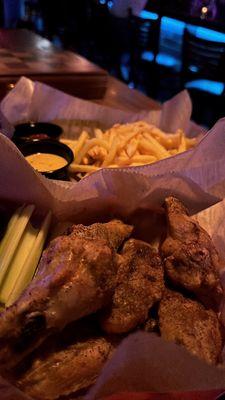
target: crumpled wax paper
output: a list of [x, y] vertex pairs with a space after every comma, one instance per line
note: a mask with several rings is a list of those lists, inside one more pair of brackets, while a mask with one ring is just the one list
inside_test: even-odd
[[[6, 136], [10, 136], [9, 126], [25, 120], [48, 121], [56, 119], [72, 119], [100, 121], [109, 126], [116, 122], [129, 122], [142, 118], [168, 130], [183, 128], [191, 135], [202, 131], [190, 122], [190, 101], [185, 91], [163, 105], [162, 111], [144, 112], [137, 115], [114, 110], [71, 97], [47, 86], [22, 78], [16, 86], [1, 103], [2, 122], [3, 132], [0, 136], [0, 201], [1, 209], [12, 209], [22, 203], [34, 203], [40, 212], [45, 212], [50, 208], [57, 220], [87, 223], [106, 220], [116, 216], [135, 224], [135, 228], [138, 233], [144, 232], [145, 239], [151, 241], [154, 232], [159, 228], [158, 219], [154, 215], [162, 215], [162, 205], [166, 196], [171, 195], [177, 196], [188, 208], [191, 214], [198, 213], [197, 218], [211, 235], [221, 255], [225, 259], [224, 243], [225, 239], [225, 204], [222, 200], [225, 193], [224, 181], [225, 177], [225, 119], [220, 120], [203, 138], [195, 149], [148, 166], [116, 169], [105, 169], [97, 172], [77, 183], [56, 182], [47, 179], [33, 170], [13, 143]], [[87, 396], [88, 400], [96, 399], [101, 396], [124, 390], [142, 391], [205, 390], [225, 387], [225, 374], [223, 368], [209, 366], [189, 354], [180, 346], [166, 342], [154, 335], [140, 332], [128, 336], [117, 350], [112, 360], [108, 362], [94, 387]], [[11, 399], [3, 390], [0, 394], [1, 399]], [[221, 278], [224, 283], [224, 268], [221, 269]], [[22, 398], [16, 390], [18, 399]]]

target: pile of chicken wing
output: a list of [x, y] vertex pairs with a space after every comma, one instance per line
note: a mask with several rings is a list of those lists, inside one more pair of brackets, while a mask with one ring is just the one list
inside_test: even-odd
[[174, 341], [184, 346], [193, 354], [211, 364], [219, 364], [223, 341], [222, 327], [218, 317], [218, 308], [222, 298], [223, 292], [218, 273], [221, 261], [210, 237], [188, 213], [184, 205], [175, 197], [167, 197], [164, 205], [167, 222], [167, 236], [161, 240], [158, 251], [146, 242], [131, 238], [133, 227], [116, 220], [106, 223], [98, 223], [88, 226], [74, 225], [63, 235], [51, 241], [42, 256], [36, 276], [15, 304], [3, 311], [0, 317], [0, 373], [29, 395], [35, 399], [48, 400], [78, 392], [94, 383], [104, 364], [125, 335], [138, 329], [154, 332], [167, 340]]

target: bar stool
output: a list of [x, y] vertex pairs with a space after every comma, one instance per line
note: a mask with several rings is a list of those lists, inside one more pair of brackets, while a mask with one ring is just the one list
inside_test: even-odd
[[224, 58], [225, 60], [225, 35], [201, 28], [191, 27], [186, 28], [184, 32], [183, 43], [182, 61], [181, 82], [183, 87], [189, 90], [193, 103], [193, 118], [198, 122], [202, 123], [202, 118], [205, 118], [203, 114], [207, 114], [206, 123], [208, 126], [222, 116], [225, 116], [225, 103], [224, 99], [225, 79]]
[[156, 59], [159, 49], [160, 21], [158, 14], [153, 14], [152, 19], [146, 19], [140, 16], [135, 16], [130, 13], [129, 19], [130, 41], [130, 45], [129, 49], [130, 53], [130, 80], [134, 82], [135, 86], [143, 85], [145, 87], [148, 94], [155, 95], [158, 86], [157, 73]]

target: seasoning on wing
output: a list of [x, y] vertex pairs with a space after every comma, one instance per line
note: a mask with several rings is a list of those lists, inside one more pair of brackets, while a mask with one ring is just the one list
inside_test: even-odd
[[23, 391], [34, 399], [43, 400], [51, 400], [56, 399], [61, 396], [70, 394], [86, 388], [93, 384], [96, 380], [104, 364], [109, 357], [112, 349], [111, 343], [107, 341], [104, 337], [89, 339], [82, 343], [77, 343], [68, 347], [64, 350], [53, 352], [45, 359], [37, 359], [31, 367], [18, 383], [18, 385]]
[[87, 317], [69, 325], [59, 334], [49, 338], [43, 343], [39, 349], [18, 367], [14, 376], [16, 385], [27, 394], [35, 399], [42, 400], [51, 400], [56, 399], [61, 396], [67, 395], [87, 388], [94, 383], [102, 368], [105, 362], [110, 358], [117, 343], [111, 341], [108, 337], [103, 337], [96, 325], [96, 319]]
[[183, 345], [193, 354], [204, 360], [208, 363], [213, 364], [217, 364], [222, 348], [222, 335], [220, 329], [220, 325], [216, 313], [211, 310], [206, 310], [202, 305], [195, 301], [186, 298], [181, 294], [167, 290], [164, 295], [160, 303], [159, 312], [159, 321], [161, 334], [164, 339], [174, 341], [179, 344]]
[[165, 263], [165, 271], [168, 278], [178, 287], [184, 288], [195, 293], [198, 298], [206, 307], [217, 308], [221, 300], [223, 292], [220, 282], [218, 271], [219, 270], [221, 261], [209, 235], [195, 220], [188, 216], [187, 210], [179, 200], [173, 197], [168, 197], [165, 201], [165, 205], [167, 217], [167, 224], [168, 228], [167, 237], [162, 245], [161, 250]]
[[[34, 349], [40, 345], [46, 337], [55, 332], [63, 329], [69, 322], [77, 320], [98, 310], [104, 306], [111, 300], [116, 284], [117, 262], [116, 251], [109, 246], [109, 240], [99, 239], [96, 232], [94, 241], [88, 237], [80, 237], [72, 234], [54, 239], [44, 253], [41, 260], [39, 273], [21, 296], [16, 303], [1, 313], [0, 324], [0, 358], [1, 372], [15, 365]], [[121, 233], [121, 224], [113, 224], [113, 227], [107, 224], [108, 230], [112, 229], [112, 236], [116, 235], [117, 228], [121, 243], [127, 236], [127, 231], [131, 232], [132, 228], [124, 229], [124, 237]], [[118, 237], [116, 244], [119, 245]], [[91, 230], [90, 226], [89, 235]]]
[[126, 238], [127, 239], [132, 234], [133, 227], [125, 224], [119, 220], [113, 220], [105, 224], [100, 223], [96, 223], [89, 226], [85, 226], [81, 224], [77, 225], [73, 225], [69, 228], [68, 232], [70, 235], [82, 237], [90, 239], [95, 239], [97, 238], [106, 240], [111, 248], [117, 250]]
[[124, 333], [133, 329], [138, 325], [142, 323], [147, 319], [149, 310], [155, 303], [161, 299], [164, 287], [163, 269], [160, 258], [156, 251], [147, 243], [134, 239], [130, 239], [125, 244], [123, 248], [117, 278], [117, 284], [111, 305], [105, 313], [102, 319], [102, 328], [109, 333]]

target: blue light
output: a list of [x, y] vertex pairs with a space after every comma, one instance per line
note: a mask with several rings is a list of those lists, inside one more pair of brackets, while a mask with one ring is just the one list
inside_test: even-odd
[[155, 20], [157, 20], [159, 18], [158, 14], [145, 10], [144, 11], [143, 9], [139, 15], [142, 19]]
[[132, 89], [136, 88], [135, 87], [134, 83], [133, 82], [129, 82], [131, 83], [128, 83], [128, 87]]
[[127, 66], [123, 64], [120, 66], [121, 73], [123, 77], [126, 81], [128, 81], [130, 73], [128, 66]]
[[198, 38], [203, 39], [210, 41], [215, 42], [225, 43], [225, 34], [221, 32], [216, 31], [211, 29], [200, 27], [196, 27], [191, 25], [187, 25], [189, 31], [193, 34]]
[[144, 51], [141, 56], [142, 60], [146, 61], [151, 62], [154, 60], [154, 53], [151, 51]]
[[108, 1], [107, 5], [110, 10], [113, 6], [113, 1]]
[[188, 67], [191, 72], [197, 73], [199, 69], [196, 65], [191, 65]]
[[176, 67], [178, 63], [177, 59], [174, 57], [168, 54], [163, 53], [159, 53], [156, 57], [156, 60], [157, 64], [166, 66], [167, 67]]
[[185, 23], [183, 22], [182, 21], [167, 17], [162, 17], [162, 29], [166, 31], [168, 31], [168, 33], [182, 35], [185, 27]]
[[[196, 37], [209, 40], [218, 42], [225, 43], [225, 33], [220, 32], [210, 29], [198, 26], [194, 26], [189, 24], [187, 26], [188, 28]], [[167, 17], [162, 17], [162, 28], [170, 33], [183, 34], [183, 31], [185, 27], [185, 23], [182, 21]]]
[[99, 0], [99, 3], [103, 5], [106, 4], [106, 0]]
[[216, 95], [221, 95], [224, 90], [224, 85], [222, 82], [212, 81], [204, 79], [201, 79], [192, 81], [186, 83], [185, 86], [188, 89], [196, 89], [200, 90]]

